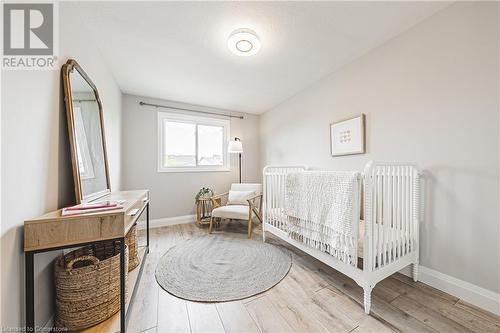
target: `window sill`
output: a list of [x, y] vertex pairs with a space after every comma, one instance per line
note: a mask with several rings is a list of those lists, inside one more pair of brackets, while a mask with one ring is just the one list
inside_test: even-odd
[[160, 168], [156, 171], [159, 173], [189, 173], [208, 172], [229, 172], [231, 168], [227, 168], [223, 167], [221, 168]]

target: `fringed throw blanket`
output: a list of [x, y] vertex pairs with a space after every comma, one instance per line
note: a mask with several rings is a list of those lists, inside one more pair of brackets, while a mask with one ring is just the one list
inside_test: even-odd
[[356, 246], [356, 230], [359, 217], [354, 218], [354, 202], [359, 203], [359, 189], [357, 185], [358, 172], [316, 171], [305, 171], [303, 172], [291, 173], [287, 175], [286, 188], [285, 210], [288, 217], [288, 232], [290, 237], [334, 256], [338, 259], [350, 264], [354, 264], [354, 257]]

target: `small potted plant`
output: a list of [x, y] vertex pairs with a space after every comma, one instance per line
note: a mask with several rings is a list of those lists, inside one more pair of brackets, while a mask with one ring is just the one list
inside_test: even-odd
[[195, 203], [199, 203], [198, 202], [200, 198], [208, 198], [212, 196], [213, 196], [214, 192], [213, 190], [207, 187], [202, 187], [196, 195], [195, 198]]

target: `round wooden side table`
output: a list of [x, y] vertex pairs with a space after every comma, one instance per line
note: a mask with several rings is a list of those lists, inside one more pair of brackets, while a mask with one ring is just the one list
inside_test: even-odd
[[[198, 226], [207, 225], [210, 223], [211, 214], [212, 208], [213, 210], [212, 200], [208, 197], [204, 198], [199, 198], [196, 204], [196, 223]], [[220, 198], [217, 198], [214, 200], [220, 204]]]

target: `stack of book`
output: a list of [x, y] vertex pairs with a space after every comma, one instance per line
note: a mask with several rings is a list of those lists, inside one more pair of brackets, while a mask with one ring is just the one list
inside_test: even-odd
[[77, 205], [69, 207], [64, 208], [60, 211], [62, 216], [75, 215], [82, 214], [86, 214], [104, 211], [110, 210], [114, 210], [123, 208], [123, 202], [117, 201], [103, 201], [105, 202], [88, 203], [84, 203]]

